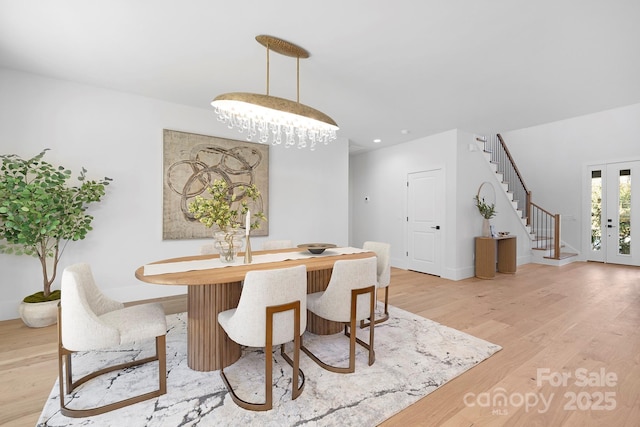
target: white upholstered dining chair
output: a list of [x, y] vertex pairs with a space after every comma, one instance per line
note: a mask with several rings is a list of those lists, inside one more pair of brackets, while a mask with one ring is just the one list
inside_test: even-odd
[[374, 342], [374, 327], [369, 327], [369, 343], [365, 342], [356, 337], [356, 321], [373, 318], [375, 311], [376, 265], [376, 257], [370, 257], [361, 259], [349, 260], [339, 260], [335, 262], [328, 285], [325, 291], [307, 295], [307, 309], [316, 315], [328, 320], [345, 324], [344, 333], [350, 339], [349, 352], [349, 367], [340, 367], [329, 365], [318, 358], [312, 351], [302, 344], [301, 349], [319, 365], [329, 371], [341, 373], [351, 373], [355, 371], [355, 343], [360, 344], [369, 351], [368, 365], [372, 365], [375, 361]]
[[[61, 298], [58, 311], [58, 354], [61, 414], [70, 417], [86, 417], [100, 414], [158, 396], [166, 394], [166, 317], [162, 306], [157, 303], [142, 304], [128, 307], [105, 296], [96, 285], [89, 264], [81, 263], [67, 267], [63, 272], [61, 282]], [[123, 370], [123, 375], [128, 375], [126, 368], [158, 361], [158, 389], [149, 392], [112, 403], [88, 409], [70, 409], [65, 402], [65, 395], [70, 393], [78, 386], [98, 376], [112, 371]], [[155, 339], [155, 354], [149, 357], [103, 368], [88, 374], [74, 381], [72, 370], [72, 354], [79, 351], [98, 351], [148, 339]]]
[[[388, 304], [388, 300], [390, 280], [390, 244], [381, 242], [367, 241], [363, 245], [363, 249], [374, 252], [376, 253], [377, 263], [377, 291], [384, 288], [385, 292], [384, 301], [384, 312], [381, 318], [374, 319], [374, 325], [385, 321], [389, 319]], [[371, 319], [361, 321], [361, 328], [368, 327]]]
[[[292, 399], [296, 399], [303, 390], [305, 382], [304, 372], [299, 368], [300, 337], [306, 328], [307, 321], [306, 300], [307, 283], [306, 266], [300, 266], [270, 270], [255, 270], [247, 272], [237, 308], [218, 313], [218, 322], [230, 339], [243, 346], [265, 347], [265, 403], [253, 403], [240, 398], [233, 389], [223, 369], [220, 370], [221, 376], [234, 402], [244, 409], [263, 411], [271, 409], [273, 405], [272, 392], [272, 368], [273, 362], [272, 351], [274, 345], [280, 345], [280, 352], [282, 356], [293, 369], [292, 382]], [[225, 334], [221, 334], [218, 349], [218, 356], [224, 366], [223, 351]], [[293, 361], [285, 352], [285, 343], [293, 341]]]

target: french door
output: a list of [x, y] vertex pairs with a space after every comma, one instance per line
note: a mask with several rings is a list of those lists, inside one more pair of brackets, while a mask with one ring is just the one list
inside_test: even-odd
[[589, 247], [587, 253], [587, 259], [593, 261], [640, 266], [640, 161], [592, 165], [588, 167], [588, 186], [590, 196]]

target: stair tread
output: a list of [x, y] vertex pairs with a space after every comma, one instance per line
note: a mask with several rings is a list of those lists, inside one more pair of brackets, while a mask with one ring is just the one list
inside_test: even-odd
[[565, 259], [579, 255], [576, 253], [561, 252], [558, 258], [549, 257], [545, 256], [544, 258], [549, 259], [558, 259], [560, 260]]

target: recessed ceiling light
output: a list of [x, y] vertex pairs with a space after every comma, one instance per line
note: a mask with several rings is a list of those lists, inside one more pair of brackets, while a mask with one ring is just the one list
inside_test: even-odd
[[373, 142], [376, 143], [380, 143], [382, 140], [378, 138], [376, 139], [374, 139]]
[[402, 129], [400, 132], [401, 134], [406, 135], [410, 133], [411, 132], [407, 129]]

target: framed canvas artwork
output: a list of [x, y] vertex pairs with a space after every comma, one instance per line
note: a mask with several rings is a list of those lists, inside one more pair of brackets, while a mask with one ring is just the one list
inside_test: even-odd
[[[211, 238], [216, 228], [207, 228], [192, 216], [188, 211], [188, 205], [198, 195], [208, 197], [207, 187], [217, 179], [224, 179], [233, 190], [252, 184], [256, 185], [260, 193], [260, 198], [249, 209], [255, 212], [262, 211], [268, 217], [268, 185], [269, 145], [234, 140], [164, 129], [163, 137], [163, 240]], [[252, 236], [268, 236], [268, 221], [261, 221], [260, 228], [252, 230]]]

